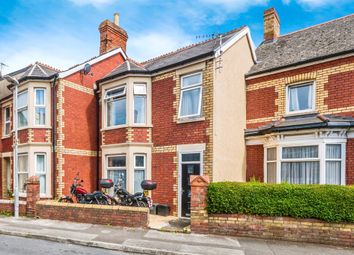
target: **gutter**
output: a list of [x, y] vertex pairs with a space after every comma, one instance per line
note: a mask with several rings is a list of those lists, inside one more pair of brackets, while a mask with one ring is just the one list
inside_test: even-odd
[[99, 190], [100, 186], [99, 184], [100, 176], [100, 158], [99, 154], [100, 150], [100, 126], [99, 128], [100, 122], [100, 115], [99, 98], [99, 94], [98, 83], [95, 88], [94, 91], [96, 102], [96, 190]]

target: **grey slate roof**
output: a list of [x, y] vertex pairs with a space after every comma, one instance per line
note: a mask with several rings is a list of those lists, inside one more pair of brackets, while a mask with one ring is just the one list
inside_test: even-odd
[[[102, 79], [98, 81], [98, 83], [129, 73], [141, 73], [150, 74], [166, 68], [169, 68], [177, 65], [181, 65], [188, 61], [191, 61], [205, 57], [213, 55], [215, 50], [220, 46], [220, 41], [218, 37], [212, 39], [195, 44], [193, 44], [175, 51], [152, 59], [139, 64], [131, 60], [128, 60], [119, 66], [106, 76]], [[224, 43], [244, 28], [244, 26], [228, 32], [222, 35], [222, 43]], [[130, 70], [128, 70], [128, 61], [130, 64]]]
[[354, 52], [354, 14], [302, 30], [296, 32], [281, 36], [275, 42], [263, 42], [256, 50], [256, 52], [258, 63], [252, 67], [247, 76], [258, 74], [298, 64], [304, 63], [342, 54]]
[[334, 115], [308, 114], [310, 115], [305, 115], [288, 117], [282, 118], [269, 124], [262, 126], [256, 129], [248, 129], [244, 132], [246, 136], [250, 136], [261, 135], [274, 132], [288, 131], [295, 130], [315, 128], [343, 128], [354, 127], [354, 117], [345, 117]]

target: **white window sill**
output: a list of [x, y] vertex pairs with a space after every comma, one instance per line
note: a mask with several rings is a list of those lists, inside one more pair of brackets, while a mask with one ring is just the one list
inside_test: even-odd
[[100, 130], [103, 131], [108, 131], [117, 129], [126, 128], [151, 128], [154, 126], [150, 124], [145, 125], [147, 124], [133, 124], [131, 125], [126, 124], [122, 125], [109, 127], [106, 127]]
[[285, 117], [299, 116], [304, 115], [314, 114], [318, 114], [318, 112], [314, 110], [307, 110], [309, 111], [305, 110], [307, 111], [301, 111], [291, 112], [287, 112], [285, 115]]
[[200, 116], [196, 117], [191, 117], [181, 118], [177, 120], [177, 124], [181, 124], [195, 122], [205, 121], [205, 117], [201, 117]]
[[6, 135], [2, 136], [2, 139], [7, 139], [12, 137], [12, 135]]

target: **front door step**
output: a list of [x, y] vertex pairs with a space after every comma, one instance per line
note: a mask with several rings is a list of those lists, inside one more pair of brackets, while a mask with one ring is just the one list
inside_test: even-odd
[[149, 220], [149, 228], [161, 231], [168, 232], [189, 233], [190, 233], [190, 220], [188, 219], [183, 219], [172, 216], [167, 216], [151, 215], [150, 213]]

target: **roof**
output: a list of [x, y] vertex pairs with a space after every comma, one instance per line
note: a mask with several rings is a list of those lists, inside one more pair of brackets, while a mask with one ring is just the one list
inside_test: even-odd
[[[188, 62], [199, 59], [214, 55], [215, 51], [220, 47], [220, 40], [218, 36], [209, 40], [194, 44], [178, 49], [177, 50], [157, 57], [146, 61], [141, 63], [138, 63], [132, 60], [127, 60], [98, 82], [102, 82], [128, 73], [136, 73], [149, 74], [157, 72], [164, 69], [171, 68], [176, 66], [185, 64], [188, 60]], [[233, 30], [223, 34], [222, 37], [222, 44], [224, 44], [235, 35], [242, 31], [246, 27], [244, 26]], [[128, 69], [128, 62], [130, 65], [130, 69]]]
[[250, 70], [247, 76], [250, 76], [277, 70], [283, 68], [340, 55], [354, 52], [354, 14], [321, 24], [281, 36], [276, 41], [264, 42], [256, 49], [256, 53], [258, 61]]
[[294, 116], [290, 117], [285, 117], [266, 125], [260, 127], [256, 129], [248, 129], [244, 132], [246, 136], [251, 136], [262, 135], [275, 132], [290, 131], [306, 129], [319, 128], [343, 128], [354, 127], [354, 117], [344, 117], [336, 115], [309, 114], [309, 115]]

